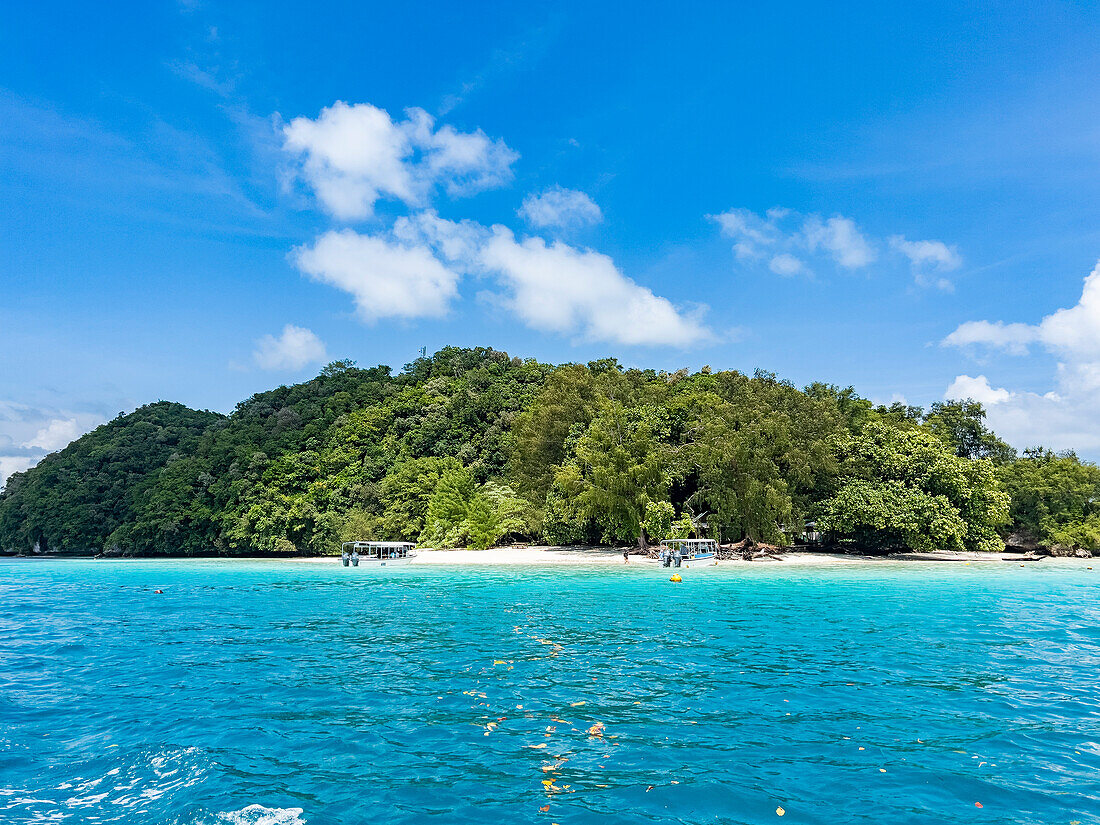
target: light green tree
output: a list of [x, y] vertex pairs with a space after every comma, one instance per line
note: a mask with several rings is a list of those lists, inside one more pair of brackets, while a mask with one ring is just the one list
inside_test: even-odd
[[822, 502], [818, 528], [868, 548], [927, 550], [997, 550], [1003, 546], [995, 529], [1007, 521], [1009, 497], [999, 487], [991, 461], [960, 458], [936, 436], [921, 428], [900, 428], [880, 423], [871, 423], [858, 435], [843, 435], [834, 441], [841, 473], [835, 493]]
[[644, 519], [642, 524], [645, 535], [649, 540], [659, 543], [672, 536], [672, 531], [674, 511], [673, 505], [667, 501], [649, 501], [646, 506]]
[[1039, 541], [1100, 550], [1100, 467], [1082, 461], [1073, 453], [1056, 454], [1048, 450], [1035, 449], [1027, 451], [1019, 459], [998, 468], [998, 478], [1011, 497], [1010, 512], [1013, 529], [1028, 531]]
[[444, 547], [464, 547], [469, 534], [467, 518], [474, 495], [474, 482], [468, 470], [460, 465], [446, 467], [441, 472], [427, 507], [423, 529], [419, 538], [419, 543], [427, 546]]
[[691, 516], [685, 513], [681, 517], [671, 524], [671, 528], [670, 537], [680, 539], [692, 538], [696, 532], [696, 528]]
[[489, 500], [485, 495], [478, 493], [471, 498], [464, 523], [464, 531], [468, 537], [468, 546], [478, 550], [484, 550], [494, 545], [500, 536], [499, 523], [494, 513]]

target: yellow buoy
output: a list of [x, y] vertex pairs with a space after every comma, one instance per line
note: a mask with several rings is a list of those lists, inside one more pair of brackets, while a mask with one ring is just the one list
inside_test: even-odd
[[678, 574], [674, 574], [674, 575], [670, 577], [670, 581], [673, 582], [681, 582], [682, 580], [681, 576]]

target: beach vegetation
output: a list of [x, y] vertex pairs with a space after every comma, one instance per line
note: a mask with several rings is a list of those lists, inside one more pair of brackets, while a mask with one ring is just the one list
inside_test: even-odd
[[1058, 544], [1090, 550], [1100, 549], [1100, 466], [1081, 461], [1073, 452], [1055, 453], [1048, 450], [1036, 449], [1027, 451], [1017, 460], [998, 468], [998, 478], [1011, 500], [1010, 509], [1011, 521], [1016, 529], [1025, 531], [1041, 543]]
[[10, 479], [0, 497], [0, 549], [147, 555], [334, 553], [345, 540], [415, 540], [427, 546], [480, 548], [506, 541], [637, 545], [688, 535], [783, 544], [796, 540], [810, 520], [829, 542], [867, 549], [994, 549], [1012, 531], [1025, 531], [1041, 542], [1091, 548], [1100, 546], [1100, 469], [1070, 453], [1030, 450], [1018, 455], [986, 427], [982, 405], [968, 400], [936, 403], [928, 411], [907, 404], [875, 405], [850, 388], [816, 382], [801, 389], [769, 372], [628, 369], [612, 358], [555, 367], [488, 348], [447, 348], [394, 372], [388, 367], [361, 368], [349, 361], [334, 362], [309, 381], [258, 393], [224, 416], [161, 401], [120, 416]]
[[673, 517], [675, 512], [672, 504], [666, 500], [657, 502], [647, 502], [644, 519], [642, 525], [646, 537], [651, 541], [659, 543], [668, 538], [674, 537], [673, 528]]
[[982, 551], [1003, 548], [997, 529], [1008, 521], [1009, 496], [1000, 489], [991, 459], [962, 458], [932, 432], [918, 427], [898, 427], [875, 421], [858, 433], [841, 433], [832, 440], [838, 468], [834, 492], [821, 503], [818, 528], [863, 547], [883, 549]]

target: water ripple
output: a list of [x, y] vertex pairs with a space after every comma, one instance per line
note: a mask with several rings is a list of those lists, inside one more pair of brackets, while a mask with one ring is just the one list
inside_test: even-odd
[[775, 822], [779, 805], [790, 823], [1100, 823], [1100, 696], [1095, 679], [1100, 661], [1100, 582], [1078, 564], [1054, 564], [1042, 570], [882, 564], [821, 569], [731, 567], [690, 575], [676, 588], [651, 569], [508, 570], [415, 568], [381, 572], [291, 563], [188, 560], [184, 562], [0, 562], [0, 821], [29, 822], [291, 825], [334, 822], [743, 823]]

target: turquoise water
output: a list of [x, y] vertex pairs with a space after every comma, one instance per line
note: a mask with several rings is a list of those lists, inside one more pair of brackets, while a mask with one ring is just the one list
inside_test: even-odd
[[376, 570], [287, 562], [227, 561], [0, 561], [0, 822], [136, 823], [638, 823], [1100, 823], [1100, 573], [1073, 563], [948, 565], [887, 563], [831, 567], [733, 566], [686, 572], [680, 585], [654, 567], [461, 569], [429, 567]]

